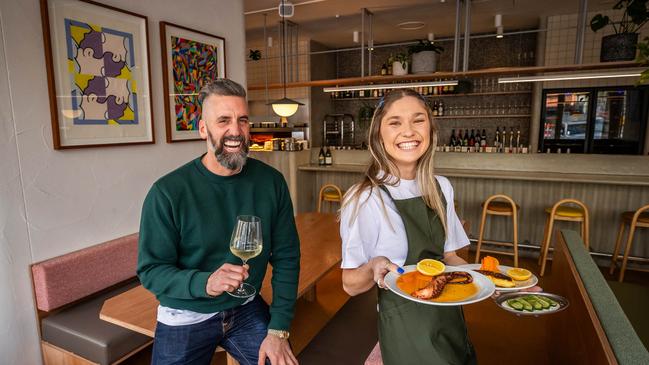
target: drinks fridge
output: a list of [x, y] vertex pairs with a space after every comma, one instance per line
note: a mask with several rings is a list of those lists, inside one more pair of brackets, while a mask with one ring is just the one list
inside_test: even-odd
[[642, 154], [645, 127], [648, 115], [649, 87], [620, 86], [616, 87], [565, 89], [548, 89], [543, 92], [539, 148], [540, 152], [620, 154]]

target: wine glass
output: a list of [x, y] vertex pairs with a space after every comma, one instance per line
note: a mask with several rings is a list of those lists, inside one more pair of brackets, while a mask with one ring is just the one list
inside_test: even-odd
[[[244, 266], [248, 260], [257, 256], [262, 252], [263, 244], [260, 218], [252, 215], [242, 215], [237, 217], [237, 222], [231, 236], [230, 247], [231, 252], [242, 260]], [[240, 287], [231, 292], [227, 293], [233, 296], [240, 298], [247, 298], [255, 295], [256, 291], [252, 285], [242, 282]]]

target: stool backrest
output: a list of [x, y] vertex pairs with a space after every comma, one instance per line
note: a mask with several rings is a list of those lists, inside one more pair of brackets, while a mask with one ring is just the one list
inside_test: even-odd
[[631, 222], [631, 226], [637, 225], [637, 222], [641, 214], [649, 210], [649, 204], [646, 205], [638, 209], [634, 214], [633, 218]]
[[325, 199], [325, 193], [329, 190], [333, 190], [337, 196], [338, 198], [337, 202], [342, 202], [342, 199], [343, 195], [341, 190], [337, 185], [331, 184], [326, 184], [321, 187], [319, 194], [317, 210], [317, 212], [321, 213], [322, 203]]
[[554, 217], [559, 207], [563, 205], [570, 204], [578, 205], [583, 211], [584, 215], [584, 222], [585, 228], [583, 234], [583, 240], [586, 248], [589, 249], [589, 227], [588, 229], [589, 221], [589, 213], [588, 209], [584, 203], [576, 199], [570, 198], [566, 198], [568, 199], [563, 199], [554, 204], [550, 213], [550, 217]]
[[503, 200], [507, 201], [512, 207], [513, 213], [516, 217], [518, 208], [516, 204], [512, 198], [506, 195], [502, 194], [491, 195], [484, 203], [485, 208], [489, 206], [489, 205], [492, 201]]

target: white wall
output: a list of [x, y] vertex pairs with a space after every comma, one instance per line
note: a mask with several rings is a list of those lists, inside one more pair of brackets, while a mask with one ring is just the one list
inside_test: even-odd
[[0, 199], [0, 351], [2, 364], [37, 364], [41, 362], [29, 272], [30, 264], [137, 231], [142, 201], [151, 184], [159, 177], [202, 153], [205, 145], [199, 142], [167, 144], [165, 138], [159, 31], [158, 21], [163, 20], [222, 36], [226, 39], [226, 57], [228, 78], [246, 84], [243, 4], [241, 0], [231, 1], [195, 0], [182, 2], [171, 0], [110, 0], [103, 3], [147, 16], [149, 41], [155, 135], [156, 145], [126, 146], [58, 151], [53, 151], [39, 0], [1, 0], [0, 5]]

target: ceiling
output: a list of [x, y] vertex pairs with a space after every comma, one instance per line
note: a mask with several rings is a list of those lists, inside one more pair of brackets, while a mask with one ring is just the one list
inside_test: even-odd
[[[295, 6], [295, 15], [289, 20], [298, 24], [300, 34], [333, 48], [340, 48], [358, 46], [353, 40], [353, 31], [361, 31], [361, 9], [366, 8], [374, 14], [372, 25], [375, 44], [382, 44], [400, 42], [426, 38], [429, 32], [434, 32], [436, 38], [448, 38], [454, 36], [456, 0], [400, 0], [396, 6], [396, 0], [326, 0], [318, 2], [311, 0], [291, 0]], [[532, 29], [538, 27], [540, 17], [563, 14], [578, 14], [580, 0], [473, 0], [471, 8], [471, 33], [495, 33], [494, 14], [501, 13], [505, 32], [523, 29]], [[267, 16], [266, 20], [269, 34], [277, 31], [277, 23], [281, 20], [276, 9], [281, 0], [244, 0], [244, 12], [253, 12], [265, 9], [276, 8], [265, 12]], [[245, 16], [246, 35], [248, 40], [262, 39], [265, 13], [253, 13]], [[610, 8], [617, 0], [589, 0], [588, 11], [597, 11]], [[407, 21], [416, 21], [425, 23], [422, 29], [416, 30], [401, 30], [397, 24]], [[369, 23], [366, 17], [366, 31]]]

